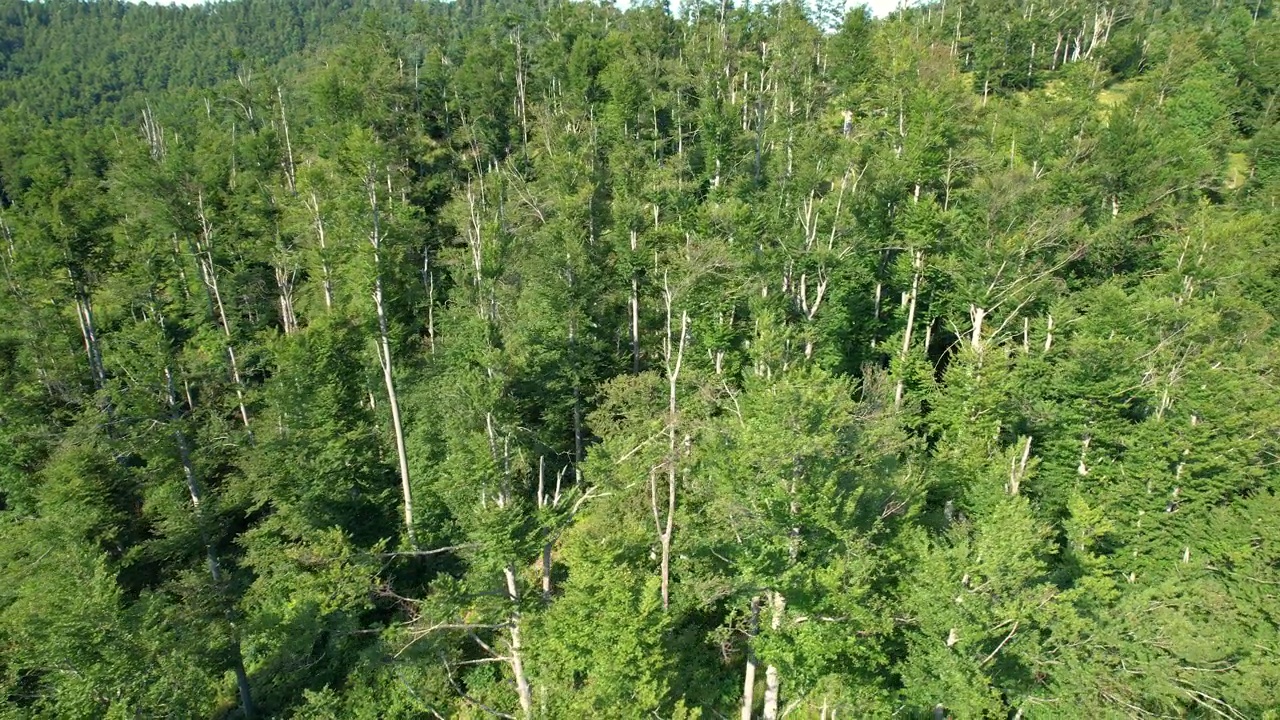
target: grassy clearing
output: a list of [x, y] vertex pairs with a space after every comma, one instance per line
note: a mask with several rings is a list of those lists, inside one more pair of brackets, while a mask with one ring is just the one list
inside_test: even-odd
[[1249, 176], [1250, 167], [1246, 154], [1236, 152], [1227, 154], [1227, 163], [1224, 175], [1224, 187], [1229, 190], [1236, 190], [1245, 184]]

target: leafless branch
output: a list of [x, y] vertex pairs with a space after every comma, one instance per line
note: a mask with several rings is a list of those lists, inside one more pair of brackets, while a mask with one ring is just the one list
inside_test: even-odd
[[985, 658], [981, 661], [980, 666], [983, 666], [991, 660], [1005, 645], [1013, 636], [1016, 632], [1020, 621], [1015, 621], [1010, 631], [995, 649]]
[[479, 547], [480, 543], [467, 543], [463, 544], [448, 546], [427, 550], [402, 551], [379, 553], [375, 557], [385, 558], [408, 556], [408, 557], [429, 556], [447, 553], [458, 550]]
[[515, 720], [515, 716], [495, 710], [469, 696], [457, 682], [453, 674], [452, 668], [442, 652], [440, 657], [446, 671], [446, 675], [451, 685], [461, 698], [465, 701], [472, 704], [491, 715], [509, 720]]

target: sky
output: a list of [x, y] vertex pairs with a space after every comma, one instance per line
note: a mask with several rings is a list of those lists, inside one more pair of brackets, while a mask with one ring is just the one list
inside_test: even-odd
[[[865, 0], [865, 4], [869, 6], [875, 16], [882, 17], [897, 7], [902, 0]], [[147, 0], [153, 4], [166, 4], [189, 5], [200, 4], [201, 0]], [[625, 8], [630, 4], [630, 0], [617, 0], [617, 5], [621, 8]], [[678, 0], [673, 0], [672, 4], [673, 10], [678, 7]]]

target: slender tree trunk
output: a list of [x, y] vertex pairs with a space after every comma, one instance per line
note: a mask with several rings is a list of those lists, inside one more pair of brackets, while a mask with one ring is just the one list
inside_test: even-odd
[[521, 125], [522, 141], [522, 149], [527, 152], [528, 140], [528, 132], [525, 70], [520, 29], [517, 27], [514, 33], [514, 41], [516, 53], [516, 66], [517, 114]]
[[[631, 336], [632, 366], [633, 374], [638, 374], [640, 370], [639, 297], [639, 277], [637, 269], [632, 271], [631, 282], [630, 310], [631, 318]], [[633, 260], [636, 255], [638, 248], [638, 233], [633, 229], [630, 234], [630, 244]]]
[[669, 468], [668, 473], [668, 502], [665, 528], [661, 538], [661, 592], [664, 611], [669, 608], [670, 559], [675, 505], [677, 492], [674, 468]]
[[[190, 496], [201, 540], [205, 547], [207, 564], [214, 586], [220, 594], [224, 593], [223, 578], [216, 550], [208, 536], [202, 503], [203, 499], [202, 489], [194, 467], [190, 445], [179, 423], [181, 415], [171, 369], [166, 365], [164, 372], [166, 387], [166, 398], [185, 483]], [[226, 614], [232, 629], [232, 663], [243, 716], [250, 719], [254, 717], [255, 711], [252, 695], [231, 607], [228, 601]], [[163, 321], [157, 314], [157, 319], [163, 328]]]
[[661, 592], [664, 611], [669, 608], [670, 554], [677, 494], [677, 470], [678, 458], [677, 435], [677, 383], [682, 364], [689, 318], [687, 312], [682, 312], [678, 342], [673, 342], [672, 329], [673, 295], [669, 285], [664, 278], [667, 319], [667, 332], [664, 343], [664, 351], [668, 381], [668, 418], [667, 422], [668, 454], [666, 462], [667, 490], [667, 503], [665, 523], [660, 522], [656, 483], [652, 472], [650, 476], [652, 509], [661, 547]]
[[148, 101], [142, 113], [142, 125], [145, 137], [149, 147], [149, 151], [153, 160], [158, 160], [166, 154], [164, 136], [164, 130], [156, 121]]
[[[834, 242], [839, 226], [839, 219], [849, 178], [852, 173], [852, 166], [846, 170], [842, 178], [835, 211], [832, 219], [827, 248], [828, 250], [832, 250], [834, 246]], [[857, 187], [860, 182], [862, 175], [866, 170], [866, 164], [863, 169], [855, 178], [852, 189], [852, 195], [856, 197]]]
[[204, 281], [212, 299], [218, 321], [227, 342], [227, 353], [238, 400], [240, 413], [245, 429], [252, 434], [245, 400], [244, 387], [239, 368], [228, 318], [220, 290], [212, 250], [212, 227], [208, 219], [203, 202], [203, 193], [198, 195], [198, 213], [201, 224], [201, 243], [199, 249], [198, 258]]
[[1025, 440], [1025, 442], [1020, 462], [1015, 459], [1011, 461], [1010, 480], [1007, 488], [1010, 495], [1019, 495], [1021, 481], [1026, 477], [1027, 466], [1030, 458], [1032, 439], [1029, 435]]
[[[541, 569], [542, 593], [544, 602], [550, 602], [552, 594], [552, 548], [551, 533], [548, 531], [548, 536], [542, 547], [541, 560]], [[551, 503], [545, 492], [545, 456], [540, 455], [538, 465], [537, 505], [540, 510], [544, 509]]]
[[91, 303], [87, 292], [80, 283], [76, 282], [75, 299], [76, 310], [86, 354], [90, 367], [95, 389], [102, 390], [105, 385], [105, 371], [101, 356], [96, 330], [94, 323]]
[[[920, 280], [923, 267], [923, 251], [915, 251], [914, 256], [914, 271], [909, 301], [907, 321], [900, 356], [900, 361], [905, 363], [909, 353], [915, 319]], [[896, 382], [895, 393], [895, 408], [900, 408], [904, 389], [904, 379], [900, 376]]]
[[[467, 234], [468, 245], [471, 253], [473, 276], [472, 280], [474, 288], [478, 314], [483, 319], [489, 319], [482, 294], [483, 264], [483, 246], [482, 223], [472, 186], [469, 180], [467, 188], [467, 196], [469, 212], [469, 226]], [[483, 184], [480, 189], [483, 193]]]
[[[766, 684], [762, 719], [767, 720], [778, 720], [778, 709], [781, 681], [779, 671], [775, 665], [771, 664], [766, 667]], [[776, 631], [780, 629], [785, 608], [785, 600], [780, 593], [774, 591], [770, 593], [772, 606], [771, 629]]]
[[430, 265], [430, 248], [423, 248], [423, 276], [424, 288], [427, 292], [427, 330], [429, 350], [433, 355], [435, 351], [434, 310], [435, 299], [434, 274]]
[[313, 225], [316, 230], [319, 246], [322, 274], [322, 285], [326, 310], [331, 310], [333, 305], [331, 274], [330, 268], [328, 263], [325, 227], [316, 196], [313, 191], [310, 195], [310, 203], [309, 208], [312, 214]]
[[[582, 395], [579, 360], [577, 349], [577, 323], [576, 310], [571, 310], [568, 322], [567, 352], [572, 374], [572, 393], [573, 397], [572, 418], [574, 441], [574, 451], [573, 460], [576, 474], [583, 460], [583, 418]], [[571, 300], [576, 294], [576, 278], [571, 266], [566, 269]]]
[[520, 613], [518, 609], [519, 598], [513, 566], [507, 566], [504, 571], [508, 596], [514, 607], [512, 614], [509, 620], [510, 626], [510, 665], [516, 682], [522, 717], [527, 719], [532, 717], [532, 692], [523, 665], [521, 632], [520, 623]]
[[[682, 96], [681, 92], [678, 88], [676, 91], [676, 100], [675, 107], [673, 111], [676, 126], [677, 146], [677, 157], [683, 157], [683, 130], [682, 119], [680, 113], [680, 109], [682, 105]], [[1255, 11], [1255, 24], [1257, 14]]]
[[0, 265], [4, 271], [6, 282], [15, 299], [23, 300], [23, 293], [14, 273], [14, 265], [16, 261], [16, 246], [9, 228], [2, 215], [0, 218], [0, 234], [5, 240], [4, 252], [0, 256]]
[[[4, 252], [0, 254], [0, 265], [4, 271], [6, 282], [13, 297], [19, 305], [28, 306], [29, 302], [24, 291], [15, 274], [15, 265], [17, 261], [17, 250], [10, 229], [0, 215], [0, 234], [5, 240]], [[43, 353], [32, 347], [30, 351], [36, 366], [36, 373], [47, 393], [54, 395], [53, 382], [45, 368]], [[36, 337], [44, 337], [49, 334], [44, 330], [44, 325], [37, 314], [33, 320], [33, 327]]]
[[757, 595], [751, 599], [751, 615], [749, 623], [745, 673], [744, 675], [743, 700], [741, 711], [741, 720], [751, 720], [754, 706], [754, 694], [757, 665], [753, 643], [754, 638], [757, 631], [760, 611], [760, 599]]
[[296, 193], [296, 173], [291, 145], [289, 129], [281, 87], [277, 85], [277, 94], [280, 106], [281, 119], [286, 151], [284, 167], [287, 186], [288, 190], [292, 194]]
[[552, 543], [549, 541], [543, 544], [542, 553], [542, 589], [544, 601], [550, 602], [553, 593], [552, 576]]
[[573, 421], [575, 477], [583, 461], [584, 444], [582, 394], [577, 368], [575, 361], [573, 388]]
[[971, 346], [980, 356], [984, 349], [982, 335], [983, 323], [988, 310], [971, 304], [970, 313], [972, 324], [970, 339]]
[[757, 100], [757, 109], [755, 149], [753, 176], [753, 182], [758, 186], [760, 182], [764, 127], [764, 111], [763, 98]]
[[298, 325], [293, 300], [294, 275], [293, 271], [282, 266], [275, 266], [274, 272], [278, 288], [278, 295], [281, 314], [281, 321], [284, 332], [287, 336], [298, 330]]
[[402, 488], [406, 534], [412, 547], [418, 548], [414, 526], [412, 495], [404, 435], [394, 377], [392, 359], [389, 342], [389, 329], [383, 301], [383, 291], [380, 261], [381, 231], [376, 182], [371, 168], [367, 185], [368, 195], [372, 212], [373, 228], [370, 238], [373, 249], [374, 271], [374, 291], [373, 295], [379, 328], [379, 357], [390, 407]]

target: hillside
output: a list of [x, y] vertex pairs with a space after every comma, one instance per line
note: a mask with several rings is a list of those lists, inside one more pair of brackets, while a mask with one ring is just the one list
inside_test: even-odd
[[1280, 703], [1280, 228], [1279, 31], [1272, 4], [949, 0], [878, 18], [826, 4], [645, 3], [629, 9], [583, 3], [233, 0], [195, 9], [95, 2], [0, 0], [0, 694], [0, 718], [849, 718], [1273, 718]]

